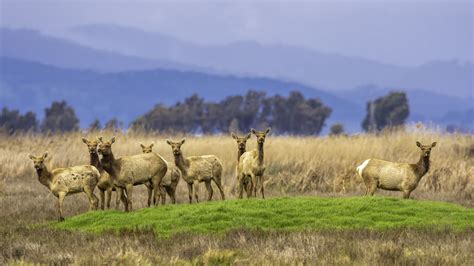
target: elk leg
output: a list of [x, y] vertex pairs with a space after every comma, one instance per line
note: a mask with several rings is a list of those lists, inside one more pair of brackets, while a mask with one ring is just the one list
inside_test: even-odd
[[253, 197], [252, 196], [252, 184], [251, 179], [250, 181], [248, 177], [247, 178], [244, 184], [244, 187], [247, 193], [247, 198]]
[[99, 189], [100, 205], [102, 210], [104, 210], [105, 200], [105, 191], [99, 188]]
[[263, 176], [261, 175], [258, 177], [259, 181], [261, 194], [263, 199], [265, 198], [264, 191]]
[[119, 207], [119, 202], [118, 200], [122, 201], [123, 205], [124, 203], [124, 208], [127, 213], [128, 211], [128, 200], [126, 196], [125, 195], [125, 189], [123, 188], [116, 187], [116, 191], [118, 194], [116, 200], [117, 198], [116, 206], [117, 210]]
[[111, 200], [112, 196], [112, 187], [109, 187], [106, 192], [106, 201], [107, 209], [110, 209]]
[[219, 178], [213, 178], [214, 183], [216, 184], [218, 188], [221, 195], [221, 199], [224, 200], [225, 200], [225, 197], [223, 189], [221, 182], [220, 176]]
[[148, 207], [150, 207], [152, 202], [152, 199], [153, 189], [151, 181], [149, 183], [145, 183], [146, 188], [147, 186], [148, 198], [147, 203]]
[[212, 201], [213, 191], [210, 180], [206, 181], [205, 182], [206, 187], [208, 194], [208, 201], [211, 201], [211, 199]]
[[251, 188], [253, 196], [256, 197], [257, 187], [257, 180], [255, 175], [253, 174], [251, 174], [251, 176], [252, 188]]
[[84, 191], [87, 196], [89, 200], [89, 210], [96, 210], [98, 207], [99, 200], [98, 199], [93, 192], [93, 188], [91, 189], [90, 187], [86, 186], [85, 188], [84, 186]]
[[199, 203], [198, 194], [198, 185], [199, 183], [196, 179], [194, 182], [194, 188], [195, 186], [194, 191], [194, 196], [197, 203]]
[[166, 192], [167, 192], [171, 200], [172, 204], [175, 204], [176, 202], [175, 194], [176, 188], [172, 189], [174, 188], [171, 187], [167, 188], [166, 187]]
[[128, 206], [128, 211], [132, 211], [133, 209], [133, 199], [132, 201], [133, 193], [133, 184], [127, 184], [125, 188], [126, 190], [127, 196], [127, 200], [129, 207]]
[[375, 192], [377, 189], [377, 184], [378, 183], [374, 182], [373, 183], [372, 182], [368, 188], [368, 194], [371, 196], [373, 196]]
[[159, 189], [161, 200], [162, 205], [165, 205], [166, 203], [166, 190], [164, 186], [160, 186]]
[[406, 190], [404, 191], [403, 192], [403, 198], [405, 199], [409, 199], [411, 192], [410, 190]]
[[64, 221], [63, 213], [63, 209], [62, 208], [64, 199], [66, 195], [66, 193], [64, 192], [60, 192], [58, 196], [58, 205], [59, 219], [60, 223], [62, 221]]
[[248, 195], [247, 188], [245, 187], [244, 186], [243, 178], [239, 178], [241, 179], [237, 179], [239, 180], [238, 189], [239, 191], [238, 198], [241, 199], [243, 198], [243, 193], [244, 187], [245, 189], [245, 190], [247, 193]]
[[192, 183], [188, 183], [187, 186], [188, 184], [188, 189], [189, 203], [192, 203], [193, 185]]

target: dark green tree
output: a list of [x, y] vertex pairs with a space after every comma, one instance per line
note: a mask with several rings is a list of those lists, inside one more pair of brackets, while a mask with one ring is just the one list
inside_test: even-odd
[[157, 105], [149, 112], [132, 122], [132, 128], [136, 129], [201, 133], [208, 134], [218, 132], [227, 132], [231, 129], [235, 131], [246, 132], [251, 128], [264, 128], [270, 126], [274, 128], [274, 132], [281, 134], [319, 134], [324, 124], [325, 119], [330, 115], [331, 109], [326, 106], [318, 99], [305, 99], [300, 92], [291, 92], [288, 97], [278, 96], [266, 97], [266, 93], [250, 90], [243, 96], [229, 96], [219, 102], [208, 102], [196, 95], [186, 98], [183, 102], [179, 102], [171, 106]]
[[100, 121], [97, 119], [95, 119], [89, 126], [88, 130], [91, 131], [98, 131], [102, 129], [102, 127]]
[[106, 123], [104, 127], [105, 130], [117, 131], [123, 127], [123, 123], [117, 119], [115, 118], [113, 118], [106, 122]]
[[330, 128], [330, 133], [328, 133], [332, 136], [336, 136], [344, 134], [345, 131], [344, 128], [343, 124], [339, 123], [334, 123], [336, 124], [332, 124]]
[[381, 97], [367, 103], [367, 114], [362, 123], [362, 128], [366, 131], [379, 131], [387, 127], [394, 127], [399, 126], [404, 124], [409, 115], [409, 107], [407, 98], [405, 92], [390, 92], [388, 95]]
[[36, 116], [33, 112], [28, 112], [23, 115], [22, 116], [18, 110], [10, 110], [7, 108], [5, 106], [0, 114], [0, 130], [8, 134], [13, 134], [19, 132], [36, 131], [38, 126], [38, 122]]
[[60, 102], [53, 102], [51, 107], [45, 109], [45, 116], [41, 126], [42, 131], [47, 132], [63, 132], [74, 131], [79, 129], [79, 120], [76, 115], [74, 109], [68, 105], [64, 100]]

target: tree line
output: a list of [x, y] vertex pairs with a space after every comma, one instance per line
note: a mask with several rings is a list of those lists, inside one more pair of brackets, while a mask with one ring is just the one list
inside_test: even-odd
[[[208, 101], [196, 94], [169, 106], [158, 104], [146, 113], [130, 123], [129, 128], [133, 130], [155, 131], [171, 133], [175, 132], [186, 133], [198, 133], [207, 134], [246, 131], [250, 128], [261, 128], [272, 127], [272, 131], [278, 134], [305, 135], [318, 135], [325, 125], [326, 119], [330, 116], [332, 109], [316, 98], [306, 98], [299, 92], [293, 91], [287, 96], [276, 95], [268, 96], [265, 92], [250, 90], [244, 95], [229, 96], [220, 101]], [[74, 109], [64, 101], [53, 102], [51, 106], [45, 109], [43, 121], [38, 121], [35, 113], [29, 112], [22, 114], [17, 110], [10, 110], [5, 106], [0, 113], [0, 132], [11, 134], [26, 132], [50, 132], [55, 133], [79, 130], [79, 119], [76, 115]], [[409, 113], [408, 102], [404, 92], [392, 92], [386, 96], [381, 97], [367, 104], [367, 114], [362, 123], [362, 128], [367, 131], [379, 131], [386, 127], [403, 125]], [[105, 123], [103, 127], [98, 119], [92, 122], [88, 129], [92, 131], [104, 129], [115, 130], [123, 128], [123, 123], [114, 118]], [[333, 124], [330, 131], [332, 135], [344, 134], [344, 128], [342, 124]]]

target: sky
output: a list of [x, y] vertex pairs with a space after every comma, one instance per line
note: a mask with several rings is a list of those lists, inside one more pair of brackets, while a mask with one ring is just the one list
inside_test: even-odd
[[323, 52], [360, 57], [397, 65], [413, 66], [436, 60], [447, 60], [474, 61], [473, 50], [474, 1], [387, 0], [383, 1], [368, 0], [350, 1], [130, 1], [96, 0], [92, 1], [76, 0], [46, 1], [0, 0], [0, 26], [15, 28], [34, 28], [53, 35], [61, 36], [66, 35], [68, 30], [74, 26], [95, 23], [109, 23], [135, 27], [149, 31], [156, 31], [190, 41], [203, 44], [223, 44], [239, 41], [256, 41], [263, 44], [280, 44], [300, 46]]

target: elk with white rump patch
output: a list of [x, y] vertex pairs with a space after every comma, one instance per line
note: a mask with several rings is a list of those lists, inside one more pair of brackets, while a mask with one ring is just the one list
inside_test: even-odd
[[421, 150], [420, 158], [418, 162], [414, 164], [404, 163], [397, 163], [376, 159], [367, 159], [362, 164], [357, 167], [357, 171], [363, 180], [366, 186], [366, 190], [365, 195], [373, 195], [378, 187], [385, 190], [398, 191], [403, 192], [403, 198], [409, 198], [412, 191], [415, 190], [421, 179], [428, 171], [430, 166], [430, 157], [431, 149], [436, 146], [436, 142], [434, 142], [430, 145], [423, 145], [417, 141], [416, 144]]

